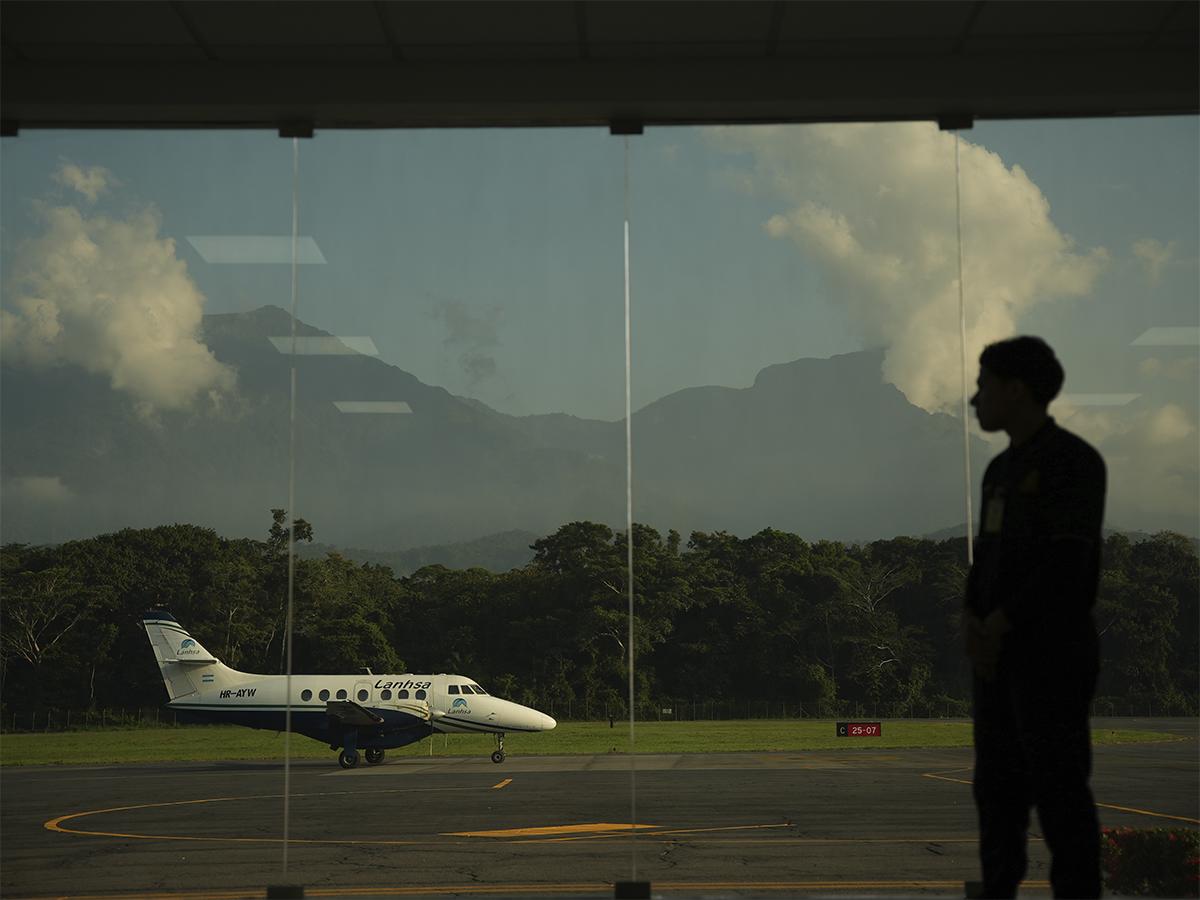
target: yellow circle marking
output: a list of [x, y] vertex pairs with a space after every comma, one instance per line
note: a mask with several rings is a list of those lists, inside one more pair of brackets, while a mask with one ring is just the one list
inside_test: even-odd
[[[280, 799], [283, 794], [268, 794], [196, 799], [132, 805], [79, 812], [59, 816], [43, 823], [43, 827], [49, 831], [71, 834], [136, 839], [205, 842], [281, 843], [283, 838], [216, 837], [212, 836], [152, 834], [97, 831], [65, 827], [62, 823], [76, 819], [109, 813], [157, 808], [251, 800]], [[415, 793], [442, 793], [448, 791], [475, 791], [479, 788], [462, 787], [458, 788], [438, 788], [388, 789], [377, 791], [336, 791], [301, 794], [293, 794], [292, 799], [341, 795]], [[288, 843], [319, 844], [364, 844], [405, 845], [435, 843], [428, 841], [407, 841], [291, 838]]]
[[496, 830], [443, 833], [445, 836], [466, 837], [503, 838], [556, 836], [615, 832], [627, 835], [631, 829], [646, 829], [659, 827], [654, 825], [642, 824], [635, 825], [619, 823], [591, 823], [581, 824], [535, 827]]

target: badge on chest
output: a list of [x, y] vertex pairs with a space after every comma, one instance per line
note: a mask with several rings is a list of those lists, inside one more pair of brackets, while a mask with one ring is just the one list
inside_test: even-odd
[[1003, 524], [1005, 502], [1003, 490], [996, 490], [986, 498], [983, 519], [983, 532], [987, 534], [997, 534], [1001, 532]]

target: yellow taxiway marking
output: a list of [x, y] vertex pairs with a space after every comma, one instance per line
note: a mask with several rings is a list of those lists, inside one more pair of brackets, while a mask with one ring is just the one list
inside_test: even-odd
[[[283, 794], [267, 794], [209, 798], [130, 805], [66, 814], [46, 821], [42, 824], [46, 830], [69, 834], [154, 840], [166, 840], [208, 842], [281, 843], [283, 838], [256, 838], [150, 834], [95, 831], [65, 827], [62, 823], [76, 819], [109, 813], [179, 806], [252, 800], [281, 799]], [[293, 799], [361, 794], [438, 793], [449, 791], [472, 791], [478, 788], [458, 787], [454, 788], [404, 788], [375, 791], [327, 791], [292, 795]], [[365, 841], [322, 839], [305, 839], [291, 838], [291, 843], [327, 844], [370, 843], [406, 845], [426, 842], [418, 841]]]
[[[1185, 822], [1191, 824], [1200, 825], [1200, 819], [1190, 817], [1174, 815], [1111, 804], [1096, 802], [1097, 807], [1152, 817]], [[923, 773], [922, 777], [946, 781], [960, 784], [973, 785], [973, 781], [949, 777], [944, 773]], [[947, 773], [953, 773], [971, 771], [973, 767], [966, 767], [961, 769], [947, 770]]]
[[[645, 833], [647, 838], [656, 840], [661, 837], [718, 832], [783, 828], [792, 827], [785, 823], [774, 823], [776, 824], [727, 826], [662, 830]], [[557, 837], [536, 841], [540, 843], [552, 843], [585, 840], [593, 840], [624, 837], [628, 837], [628, 826], [624, 826], [625, 832], [609, 832], [567, 837]], [[657, 827], [655, 826], [638, 826], [642, 827]]]
[[501, 789], [505, 787], [512, 782], [511, 778], [504, 780], [497, 784], [492, 786], [492, 790]]
[[444, 836], [502, 838], [555, 836], [615, 832], [620, 833], [638, 829], [650, 829], [660, 827], [646, 824], [600, 823], [565, 825], [497, 830], [442, 833]]
[[1155, 817], [1180, 821], [1200, 825], [1200, 819], [1166, 814], [1109, 804], [1097, 803], [1097, 805], [1103, 808]]

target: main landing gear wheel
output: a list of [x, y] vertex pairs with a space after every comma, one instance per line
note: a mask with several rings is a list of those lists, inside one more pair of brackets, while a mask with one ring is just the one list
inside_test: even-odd
[[500, 764], [505, 760], [506, 756], [504, 749], [504, 734], [499, 732], [496, 736], [497, 750], [491, 754], [492, 763]]
[[365, 752], [365, 757], [368, 764], [374, 766], [382, 763], [385, 755], [385, 751], [381, 749], [367, 749]]
[[340, 766], [344, 769], [351, 769], [357, 766], [359, 761], [359, 753], [355, 750], [344, 750], [339, 754], [338, 761]]

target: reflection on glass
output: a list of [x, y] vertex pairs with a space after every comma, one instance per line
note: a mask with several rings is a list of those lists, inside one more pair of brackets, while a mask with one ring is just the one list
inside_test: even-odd
[[[198, 846], [176, 878], [198, 888], [248, 889], [278, 866], [279, 804], [252, 761], [191, 776], [128, 762], [120, 780], [76, 770], [69, 804], [37, 771], [8, 765], [51, 758], [18, 742], [84, 724], [102, 748], [114, 721], [172, 724], [140, 615], [171, 609], [211, 653], [239, 671], [281, 673], [288, 516], [297, 516], [295, 671], [319, 676], [294, 688], [301, 703], [437, 710], [464, 722], [341, 771], [328, 745], [297, 737], [292, 837], [310, 842], [291, 859], [294, 881], [379, 884], [375, 853], [404, 859], [406, 885], [443, 885], [468, 852], [478, 881], [513, 884], [513, 859], [530, 883], [596, 884], [626, 877], [629, 826], [639, 830], [638, 876], [653, 880], [784, 885], [796, 895], [858, 880], [956, 882], [975, 877], [968, 678], [958, 626], [966, 566], [952, 136], [927, 123], [902, 124], [659, 130], [631, 139], [634, 515], [639, 776], [637, 822], [629, 822], [624, 537], [625, 447], [621, 243], [623, 142], [599, 131], [322, 134], [303, 145], [297, 343], [290, 341], [291, 145], [272, 136], [217, 133], [23, 135], [3, 146], [0, 485], [3, 506], [2, 715], [5, 734], [3, 894], [133, 890], [163, 883], [160, 869], [96, 866], [97, 840], [28, 824], [141, 802], [192, 804], [63, 820], [77, 831], [229, 837], [237, 848]], [[1195, 120], [986, 124], [962, 135], [964, 288], [970, 365], [987, 342], [1016, 333], [1042, 334], [1059, 352], [1069, 379], [1051, 414], [1101, 449], [1110, 467], [1105, 565], [1097, 614], [1105, 660], [1093, 712], [1101, 731], [1185, 729], [1163, 716], [1196, 713], [1197, 361]], [[1157, 825], [1132, 809], [1197, 820], [1194, 744], [1126, 747], [1153, 781], [1152, 803], [1099, 737], [1095, 756], [1102, 825]], [[470, 723], [505, 700], [537, 712], [503, 747]], [[297, 365], [296, 510], [287, 510], [290, 367]], [[167, 729], [119, 731], [120, 759], [145, 760]], [[1003, 446], [970, 423], [974, 478]], [[263, 741], [238, 753], [274, 760], [282, 744], [272, 732], [243, 732]], [[230, 733], [199, 733], [200, 756]], [[940, 856], [910, 839], [936, 837]]]

